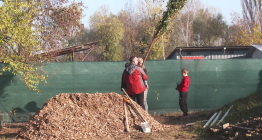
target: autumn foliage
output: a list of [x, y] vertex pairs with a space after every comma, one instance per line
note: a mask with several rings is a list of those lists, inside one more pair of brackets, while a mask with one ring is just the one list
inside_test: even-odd
[[67, 46], [69, 39], [78, 33], [83, 27], [81, 23], [82, 13], [82, 3], [76, 3], [74, 2], [68, 5], [68, 0], [46, 0], [38, 1], [30, 0], [26, 1], [10, 0], [4, 0], [0, 8], [0, 62], [7, 64], [0, 68], [0, 74], [7, 71], [19, 76], [21, 80], [24, 80], [28, 88], [38, 92], [39, 92], [38, 85], [41, 81], [47, 82], [48, 77], [43, 68], [43, 62], [51, 61], [52, 57], [43, 57], [42, 53], [58, 50], [64, 46]]

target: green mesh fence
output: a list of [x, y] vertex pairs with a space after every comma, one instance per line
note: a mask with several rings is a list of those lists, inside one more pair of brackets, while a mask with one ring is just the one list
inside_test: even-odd
[[[180, 81], [182, 77], [180, 72], [182, 68], [188, 68], [190, 81], [188, 100], [188, 106], [190, 111], [195, 111], [204, 109], [209, 110], [220, 107], [241, 97], [244, 97], [253, 92], [259, 89], [262, 84], [262, 63], [261, 59], [228, 59], [224, 60], [176, 60], [154, 61], [146, 61], [145, 65], [148, 71], [148, 78], [149, 90], [148, 97], [149, 113], [160, 113], [180, 111], [178, 102], [179, 93], [175, 89], [176, 81]], [[121, 77], [126, 62], [67, 62], [63, 63], [49, 63], [44, 66], [46, 70], [52, 78], [49, 79], [49, 85], [40, 84], [40, 90], [44, 93], [38, 94], [29, 90], [25, 85], [23, 81], [20, 81], [19, 77], [14, 76], [10, 73], [5, 73], [0, 76], [0, 110], [4, 118], [4, 122], [21, 121], [27, 121], [32, 114], [41, 108], [45, 101], [60, 93], [108, 93], [113, 92], [120, 93]], [[156, 99], [156, 92], [159, 93], [159, 100]]]

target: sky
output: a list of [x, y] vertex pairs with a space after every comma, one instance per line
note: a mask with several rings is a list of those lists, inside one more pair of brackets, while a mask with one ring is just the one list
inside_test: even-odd
[[229, 15], [233, 12], [235, 12], [241, 15], [242, 14], [241, 1], [242, 0], [201, 0], [203, 4], [211, 7], [217, 8], [217, 9], [224, 17], [228, 24], [231, 24], [231, 15]]
[[[114, 14], [117, 14], [120, 10], [125, 8], [125, 3], [131, 1], [132, 1], [134, 6], [135, 6], [138, 0], [75, 0], [75, 2], [79, 2], [82, 1], [86, 7], [88, 7], [89, 8], [84, 9], [84, 13], [85, 17], [82, 20], [82, 22], [85, 26], [86, 29], [89, 26], [88, 21], [89, 23], [89, 18], [95, 11], [99, 10], [100, 7], [104, 5], [108, 5], [109, 6], [109, 10]], [[242, 11], [241, 4], [241, 0], [201, 0], [201, 2], [205, 5], [209, 7], [213, 7], [217, 9], [224, 17], [224, 19], [229, 25], [231, 22], [231, 18], [230, 14], [233, 12], [236, 12], [240, 14], [241, 16]], [[69, 0], [72, 1], [74, 0]], [[166, 1], [168, 0], [164, 0]]]

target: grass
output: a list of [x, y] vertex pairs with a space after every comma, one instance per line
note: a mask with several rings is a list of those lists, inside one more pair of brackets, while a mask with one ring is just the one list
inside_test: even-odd
[[262, 91], [258, 91], [251, 94], [245, 98], [236, 100], [230, 104], [225, 106], [222, 108], [223, 112], [221, 113], [225, 113], [227, 111], [225, 111], [228, 107], [229, 106], [234, 105], [227, 116], [222, 123], [226, 123], [228, 122], [232, 124], [234, 124], [238, 122], [242, 122], [243, 120], [247, 120], [251, 118], [258, 117], [262, 117], [262, 110], [261, 112], [262, 104]]
[[185, 129], [187, 133], [191, 134], [196, 135], [202, 138], [208, 137], [208, 135], [210, 135], [209, 129], [202, 129], [202, 128], [205, 123], [201, 122], [203, 123], [200, 122], [196, 124], [189, 127], [186, 128], [188, 129]]
[[[247, 96], [248, 97], [238, 99], [235, 101], [225, 105], [222, 107], [218, 109], [210, 111], [209, 114], [211, 113], [211, 114], [219, 111], [222, 110], [222, 113], [218, 120], [218, 122], [230, 107], [232, 104], [233, 106], [231, 110], [230, 110], [228, 114], [220, 124], [220, 126], [226, 123], [235, 124], [258, 117], [262, 117], [262, 110], [261, 112], [262, 104], [262, 89], [261, 91], [257, 91]], [[211, 134], [209, 127], [208, 126], [205, 130], [201, 127], [206, 123], [199, 123], [195, 125], [190, 126], [192, 127], [187, 128], [187, 132], [190, 133], [195, 134], [203, 138], [210, 136]], [[200, 114], [197, 114], [201, 116], [201, 114], [206, 113], [204, 112], [199, 112]], [[212, 127], [216, 127], [218, 126], [214, 126]]]

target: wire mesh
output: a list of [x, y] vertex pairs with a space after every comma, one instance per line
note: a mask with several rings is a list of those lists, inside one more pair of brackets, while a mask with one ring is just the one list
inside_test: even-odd
[[[174, 60], [148, 61], [144, 64], [148, 71], [148, 82], [149, 86], [148, 99], [149, 113], [161, 113], [179, 111], [179, 93], [175, 89], [176, 85], [176, 81], [180, 81], [182, 77], [180, 72], [182, 68], [188, 68], [190, 81], [188, 99], [187, 99], [189, 111], [208, 110], [218, 108], [239, 98], [245, 97], [249, 94], [262, 88], [262, 63], [261, 59], [226, 59], [224, 60]], [[41, 94], [37, 94], [27, 88], [22, 80], [21, 82], [18, 76], [14, 76], [10, 73], [5, 73], [0, 76], [0, 110], [3, 116], [3, 121], [5, 122], [11, 119], [10, 111], [16, 111], [16, 121], [27, 121], [30, 117], [26, 117], [41, 108], [45, 101], [60, 93], [108, 93], [113, 92], [120, 93], [121, 79], [122, 73], [126, 62], [66, 62], [62, 63], [49, 63], [45, 65], [45, 69], [51, 77], [49, 80], [50, 85], [40, 85]], [[159, 93], [158, 100], [156, 98], [156, 93]]]

